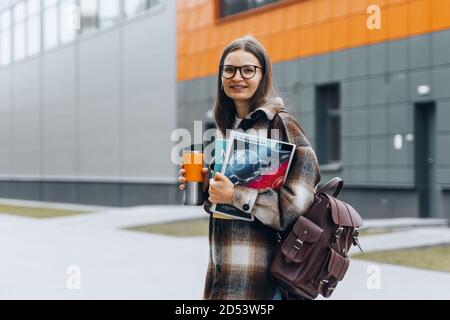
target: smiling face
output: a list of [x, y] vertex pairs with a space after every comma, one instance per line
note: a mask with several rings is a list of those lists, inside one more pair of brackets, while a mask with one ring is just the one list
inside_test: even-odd
[[[256, 74], [251, 79], [247, 79], [242, 76], [238, 68], [232, 79], [227, 79], [222, 75], [222, 79], [223, 89], [226, 95], [237, 103], [248, 102], [257, 90], [263, 76], [262, 69], [256, 67]], [[261, 65], [256, 57], [252, 53], [242, 50], [237, 50], [228, 54], [225, 59], [223, 65], [234, 66], [240, 67], [241, 66], [252, 65], [261, 67]], [[244, 76], [251, 71], [242, 67], [241, 71]]]

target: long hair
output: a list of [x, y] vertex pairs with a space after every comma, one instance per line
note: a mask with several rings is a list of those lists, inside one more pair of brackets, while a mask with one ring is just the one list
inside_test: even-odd
[[276, 95], [272, 82], [272, 68], [270, 60], [266, 51], [262, 44], [253, 37], [251, 36], [246, 36], [235, 40], [226, 47], [221, 54], [218, 73], [217, 90], [216, 103], [215, 101], [214, 113], [215, 121], [218, 128], [225, 137], [226, 133], [226, 130], [232, 128], [237, 111], [233, 100], [227, 96], [222, 87], [222, 83], [221, 68], [228, 54], [237, 50], [242, 50], [253, 54], [259, 62], [262, 68], [262, 78], [256, 91], [250, 100], [250, 113], [259, 106], [264, 103], [267, 99]]

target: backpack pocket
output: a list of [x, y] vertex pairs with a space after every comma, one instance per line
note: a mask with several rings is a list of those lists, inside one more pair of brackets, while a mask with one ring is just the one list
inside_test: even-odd
[[349, 265], [350, 262], [348, 258], [341, 255], [332, 249], [330, 249], [331, 251], [330, 257], [328, 265], [328, 274], [338, 281], [341, 281], [344, 277], [348, 269]]
[[302, 263], [312, 250], [315, 244], [320, 238], [324, 230], [318, 226], [314, 223], [301, 215], [294, 225], [292, 230], [284, 241], [281, 247], [281, 252], [283, 253], [286, 263]]

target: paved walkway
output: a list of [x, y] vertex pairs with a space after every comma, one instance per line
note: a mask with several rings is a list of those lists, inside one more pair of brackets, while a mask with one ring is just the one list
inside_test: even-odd
[[[0, 273], [0, 299], [201, 299], [208, 257], [207, 237], [178, 238], [124, 230], [122, 228], [137, 225], [207, 216], [199, 207], [167, 206], [142, 206], [130, 208], [90, 207], [100, 212], [75, 216], [46, 219], [36, 219], [0, 214], [0, 250], [1, 254]], [[334, 299], [450, 299], [450, 273], [444, 273], [371, 263], [353, 259], [349, 272], [332, 297]], [[366, 251], [398, 247], [450, 243], [450, 229], [439, 227], [428, 227], [399, 233], [366, 237], [361, 240]], [[69, 289], [74, 275], [66, 273], [72, 264], [80, 268], [80, 289]]]

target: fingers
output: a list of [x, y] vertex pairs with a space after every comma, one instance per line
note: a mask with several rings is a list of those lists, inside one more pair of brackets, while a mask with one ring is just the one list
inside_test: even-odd
[[181, 184], [179, 186], [179, 190], [183, 191], [184, 189], [185, 191], [185, 184], [187, 179], [184, 176], [185, 172], [184, 165], [182, 162], [180, 165], [179, 176], [178, 180]]
[[[184, 170], [184, 165], [182, 162], [180, 165], [179, 175], [178, 180], [180, 184], [179, 186], [179, 190], [185, 190], [185, 184], [187, 181], [186, 177], [184, 176], [186, 172], [185, 168]], [[203, 168], [202, 169], [202, 174], [204, 175], [205, 181], [203, 181], [207, 184], [209, 181], [207, 175], [209, 172], [209, 168], [205, 167]]]

